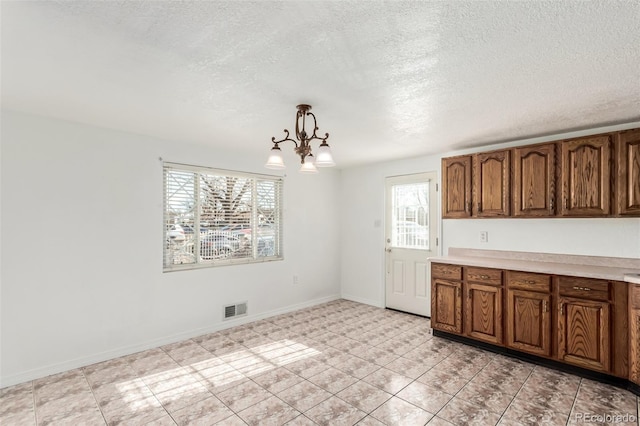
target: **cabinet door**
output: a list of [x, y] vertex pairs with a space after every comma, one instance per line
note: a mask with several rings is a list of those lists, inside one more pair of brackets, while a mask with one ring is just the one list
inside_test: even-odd
[[630, 311], [630, 374], [629, 379], [639, 385], [640, 385], [640, 309]]
[[474, 200], [476, 204], [476, 216], [481, 217], [510, 216], [510, 151], [496, 151], [494, 152], [476, 154], [474, 158]]
[[629, 323], [630, 329], [629, 338], [630, 348], [629, 353], [630, 357], [629, 370], [629, 379], [639, 385], [640, 385], [640, 285], [629, 285]]
[[542, 145], [527, 147], [518, 147], [513, 149], [513, 168], [514, 178], [512, 194], [513, 198], [513, 216], [542, 217], [555, 216], [555, 143]]
[[551, 317], [550, 312], [551, 298], [550, 294], [511, 289], [507, 289], [507, 308], [506, 341], [507, 346], [521, 351], [543, 356], [551, 356]]
[[618, 167], [616, 193], [616, 214], [640, 216], [640, 130], [637, 129], [633, 131], [619, 133], [616, 148], [616, 163]]
[[610, 207], [611, 187], [610, 163], [611, 135], [589, 137], [561, 142], [562, 158], [561, 170], [562, 190], [561, 216], [600, 216], [609, 215], [611, 211]]
[[610, 368], [610, 307], [608, 302], [602, 302], [560, 297], [559, 302], [558, 331], [558, 356], [561, 361], [587, 368], [604, 372], [608, 372]]
[[466, 286], [467, 292], [465, 317], [466, 315], [466, 333], [469, 337], [495, 344], [502, 344], [503, 339], [502, 326], [502, 288], [494, 286], [471, 283]]
[[433, 329], [462, 334], [462, 311], [461, 282], [454, 282], [438, 279], [432, 280], [432, 308], [431, 325]]
[[471, 173], [472, 167], [471, 156], [458, 156], [460, 157], [442, 158], [442, 218], [462, 218], [471, 217], [472, 212], [471, 209]]

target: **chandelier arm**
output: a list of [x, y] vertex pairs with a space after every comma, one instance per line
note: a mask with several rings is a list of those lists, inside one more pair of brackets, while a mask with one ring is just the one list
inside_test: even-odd
[[282, 139], [277, 141], [276, 142], [275, 137], [272, 137], [272, 142], [277, 145], [278, 144], [283, 142], [290, 141], [294, 143], [297, 149], [298, 145], [298, 142], [295, 140], [290, 138], [290, 135], [288, 130], [287, 129], [283, 129], [286, 134], [285, 138]]
[[314, 128], [312, 136], [308, 137], [307, 140], [310, 141], [315, 139], [320, 140], [326, 143], [326, 139], [328, 139], [329, 135], [328, 133], [325, 133], [325, 137], [323, 138], [316, 135], [316, 131], [320, 129], [317, 125], [317, 121], [316, 118], [314, 114], [310, 112], [307, 112], [306, 115], [308, 115], [312, 117], [314, 121]]

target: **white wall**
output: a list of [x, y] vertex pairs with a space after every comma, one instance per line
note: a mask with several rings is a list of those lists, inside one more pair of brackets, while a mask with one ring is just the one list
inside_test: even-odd
[[[342, 258], [341, 284], [343, 297], [384, 307], [384, 227], [374, 228], [374, 219], [380, 219], [384, 222], [384, 181], [387, 176], [425, 172], [436, 170], [441, 177], [441, 158], [456, 155], [581, 136], [589, 134], [640, 127], [640, 122], [630, 124], [517, 141], [485, 147], [450, 152], [443, 154], [377, 164], [343, 170], [341, 187], [342, 229], [341, 236]], [[600, 256], [640, 258], [640, 218], [612, 218], [608, 219], [439, 219], [441, 239], [440, 250], [445, 255], [449, 247], [540, 252]], [[487, 230], [489, 238], [487, 243], [480, 243], [478, 234]]]
[[[5, 111], [2, 115], [1, 222], [0, 386], [5, 386], [233, 325], [222, 321], [222, 305], [248, 300], [249, 320], [339, 297], [339, 239], [338, 200], [340, 171], [323, 169], [317, 176], [303, 176], [292, 170], [284, 185], [284, 261], [162, 273], [162, 164], [160, 160], [253, 172], [265, 173], [263, 166], [270, 145], [257, 142], [255, 159], [181, 142], [166, 141], [99, 128]], [[293, 274], [299, 275], [299, 285], [293, 285]]]

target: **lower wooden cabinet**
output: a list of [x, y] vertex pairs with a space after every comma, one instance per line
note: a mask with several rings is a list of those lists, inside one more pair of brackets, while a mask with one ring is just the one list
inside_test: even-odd
[[638, 385], [640, 385], [640, 285], [630, 285], [629, 294], [629, 314], [630, 336], [630, 346], [629, 379]]
[[583, 367], [604, 372], [610, 371], [610, 354], [611, 350], [610, 341], [610, 306], [608, 302], [603, 302], [561, 297], [559, 301], [558, 330], [558, 360]]
[[462, 282], [449, 281], [435, 278], [432, 282], [432, 308], [431, 325], [434, 329], [461, 334], [463, 330], [462, 317], [462, 299], [461, 294]]
[[552, 326], [550, 309], [551, 303], [551, 295], [547, 294], [508, 288], [507, 293], [506, 336], [507, 336], [506, 345], [511, 348], [536, 355], [551, 356]]
[[503, 343], [502, 310], [503, 299], [502, 296], [502, 288], [494, 286], [472, 283], [466, 284], [466, 304], [465, 311], [466, 317], [465, 334], [478, 340], [485, 341], [490, 343], [499, 344]]
[[442, 264], [432, 264], [432, 311], [431, 324], [434, 329], [517, 351], [626, 379], [640, 384], [640, 285], [590, 278], [584, 278], [466, 266]]

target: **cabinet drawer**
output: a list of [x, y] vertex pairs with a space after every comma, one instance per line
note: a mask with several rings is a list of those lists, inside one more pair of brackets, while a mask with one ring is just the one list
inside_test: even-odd
[[431, 263], [431, 274], [432, 278], [442, 278], [456, 280], [462, 280], [462, 266], [443, 264]]
[[573, 277], [559, 277], [559, 292], [561, 296], [567, 296], [584, 299], [604, 301], [610, 300], [610, 286], [608, 281], [602, 280]]
[[474, 282], [487, 284], [492, 285], [502, 285], [502, 270], [494, 269], [471, 267], [467, 267], [465, 270], [465, 280], [470, 282]]
[[507, 271], [507, 284], [509, 288], [516, 288], [524, 290], [549, 293], [551, 290], [551, 276], [549, 275], [525, 272]]

